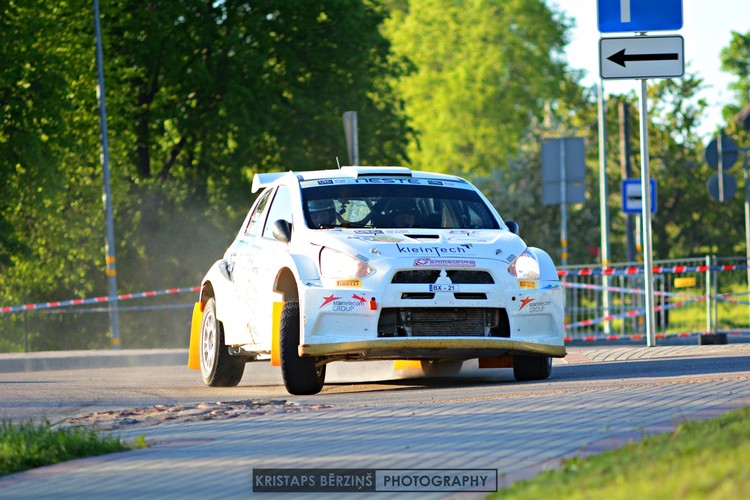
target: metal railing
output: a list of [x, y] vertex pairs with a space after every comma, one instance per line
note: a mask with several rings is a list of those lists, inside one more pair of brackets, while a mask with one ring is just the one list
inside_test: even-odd
[[[657, 336], [736, 332], [750, 332], [750, 302], [748, 298], [748, 261], [746, 257], [723, 257], [707, 256], [703, 258], [657, 261], [653, 265], [655, 321], [654, 329]], [[569, 340], [587, 340], [605, 338], [639, 338], [645, 335], [645, 299], [643, 263], [618, 263], [605, 266], [597, 265], [560, 267], [559, 273], [566, 292], [566, 333]]]

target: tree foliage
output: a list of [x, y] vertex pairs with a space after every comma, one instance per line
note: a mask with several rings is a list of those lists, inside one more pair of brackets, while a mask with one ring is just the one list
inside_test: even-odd
[[[378, 31], [386, 13], [374, 2], [353, 0], [306, 2], [177, 0], [173, 2], [141, 2], [130, 0], [100, 0], [119, 290], [134, 291], [193, 285], [225, 247], [251, 202], [249, 187], [253, 172], [331, 167], [346, 156], [341, 114], [349, 109], [359, 112], [361, 159], [374, 164], [403, 164], [409, 131], [392, 83], [405, 69], [390, 60], [390, 44]], [[0, 100], [4, 108], [0, 137], [0, 190], [0, 301], [12, 304], [107, 294], [104, 267], [104, 233], [92, 6], [89, 1], [50, 2], [6, 2], [0, 15], [0, 39], [7, 55], [0, 62]], [[154, 335], [161, 327], [152, 320], [125, 324], [124, 345], [170, 344]], [[91, 320], [91, 327], [75, 324], [80, 331], [69, 347], [104, 346], [100, 322]], [[176, 316], [160, 316], [162, 324], [180, 321], [178, 345], [184, 345], [185, 322]], [[32, 331], [32, 348], [48, 347], [47, 337]]]
[[565, 42], [566, 22], [551, 12], [542, 0], [473, 1], [453, 0], [426, 0], [409, 3], [406, 8], [396, 9], [386, 26], [388, 36], [392, 39], [395, 53], [413, 64], [414, 71], [400, 79], [397, 86], [417, 135], [408, 148], [414, 167], [430, 170], [441, 170], [464, 174], [480, 175], [506, 168], [517, 153], [528, 124], [541, 117], [546, 102], [561, 97], [566, 68], [560, 58]]
[[736, 32], [732, 32], [732, 37], [729, 45], [721, 50], [721, 66], [723, 70], [732, 74], [737, 77], [736, 81], [730, 84], [730, 88], [735, 92], [736, 103], [728, 105], [724, 111], [724, 115], [728, 123], [732, 121], [733, 117], [746, 105], [750, 103], [750, 32], [743, 34]]

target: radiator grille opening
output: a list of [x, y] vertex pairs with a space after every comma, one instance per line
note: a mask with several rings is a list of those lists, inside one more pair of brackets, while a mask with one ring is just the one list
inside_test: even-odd
[[381, 312], [378, 325], [378, 337], [444, 337], [448, 336], [471, 337], [510, 337], [510, 327], [506, 309], [486, 308], [384, 308]]
[[[415, 270], [398, 271], [392, 279], [392, 283], [397, 284], [401, 284], [405, 283], [410, 284], [433, 284], [440, 277], [441, 269]], [[485, 271], [467, 270], [446, 270], [447, 275], [453, 284], [494, 284], [494, 280], [489, 272]]]

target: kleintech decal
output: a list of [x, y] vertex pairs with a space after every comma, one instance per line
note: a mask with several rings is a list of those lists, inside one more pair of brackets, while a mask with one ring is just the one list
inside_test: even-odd
[[472, 244], [447, 245], [443, 246], [435, 245], [409, 245], [395, 244], [399, 254], [442, 257], [445, 256], [468, 255], [474, 255]]

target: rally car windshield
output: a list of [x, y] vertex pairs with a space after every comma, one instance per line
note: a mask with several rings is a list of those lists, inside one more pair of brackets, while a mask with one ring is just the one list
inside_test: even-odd
[[473, 189], [424, 184], [395, 185], [391, 184], [347, 184], [317, 185], [301, 189], [307, 227], [319, 229], [338, 227], [395, 228], [475, 229], [499, 229], [499, 223], [484, 201]]

